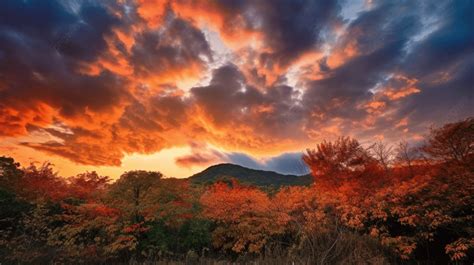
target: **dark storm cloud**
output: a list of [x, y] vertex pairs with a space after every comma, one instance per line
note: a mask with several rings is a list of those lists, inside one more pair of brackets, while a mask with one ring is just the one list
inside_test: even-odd
[[[191, 92], [197, 100], [199, 105], [206, 109], [206, 110], [217, 124], [222, 124], [230, 122], [232, 117], [240, 111], [243, 106], [241, 106], [241, 102], [236, 102], [234, 98], [243, 94], [241, 90], [244, 81], [244, 77], [234, 65], [228, 65], [215, 70], [214, 70], [212, 79], [209, 86], [192, 88]], [[260, 99], [260, 93], [253, 91], [249, 93], [249, 100], [245, 104], [253, 104]]]
[[324, 113], [326, 117], [359, 118], [363, 113], [356, 108], [357, 104], [371, 96], [369, 89], [373, 88], [384, 76], [390, 70], [395, 67], [394, 62], [400, 54], [404, 44], [399, 42], [394, 42], [375, 51], [367, 55], [360, 56], [332, 71], [329, 77], [309, 83], [309, 88], [304, 95], [304, 103], [307, 108], [320, 113]]
[[[268, 53], [262, 53], [261, 58], [264, 64], [287, 64], [296, 57], [322, 43], [324, 32], [341, 20], [340, 14], [341, 8], [340, 1], [324, 0], [281, 0], [269, 1], [240, 0], [236, 1], [218, 1], [211, 3], [207, 3], [209, 9], [215, 8], [226, 21], [224, 31], [230, 34], [235, 34], [237, 38], [240, 31], [257, 30], [263, 34], [266, 46], [270, 47], [272, 51]], [[199, 7], [206, 7], [206, 5], [199, 5], [200, 1], [188, 1], [184, 0], [178, 2], [183, 5], [189, 5]], [[176, 13], [180, 12], [178, 3]], [[201, 11], [196, 7], [196, 13]]]
[[474, 8], [474, 2], [469, 0], [462, 0], [464, 1], [449, 2], [443, 6], [444, 10], [435, 10], [438, 18], [437, 29], [422, 40], [410, 51], [402, 67], [406, 73], [421, 79], [430, 74], [448, 69], [452, 65], [467, 60], [472, 60], [471, 56], [465, 56], [474, 54], [474, 20], [473, 16]]
[[75, 60], [86, 61], [91, 61], [97, 57], [105, 48], [104, 35], [110, 33], [112, 27], [120, 24], [119, 19], [109, 13], [103, 5], [85, 2], [76, 13], [72, 13], [62, 4], [58, 1], [41, 1], [37, 0], [29, 1], [6, 0], [1, 2], [2, 7], [0, 11], [0, 24], [2, 33], [10, 33], [21, 39], [25, 42], [24, 45], [28, 45], [28, 42], [40, 42], [47, 45], [62, 56]]
[[397, 69], [406, 44], [419, 27], [419, 23], [416, 17], [415, 7], [411, 8], [411, 4], [403, 5], [392, 3], [383, 3], [371, 10], [364, 12], [348, 26], [347, 33], [342, 41], [355, 41], [358, 51], [358, 55], [334, 69], [326, 69], [326, 78], [308, 82], [309, 89], [305, 92], [304, 103], [308, 108], [325, 114], [326, 118], [336, 117], [356, 119], [362, 118], [365, 114], [363, 110], [358, 110], [355, 106], [372, 96], [370, 90], [388, 74]]
[[421, 92], [406, 100], [399, 109], [399, 115], [402, 116], [410, 113], [412, 121], [413, 119], [415, 130], [416, 126], [421, 131], [432, 125], [439, 125], [457, 120], [466, 118], [474, 115], [474, 82], [474, 53], [469, 56], [466, 56], [453, 71], [450, 75], [449, 79], [437, 82], [433, 82], [428, 81], [420, 83]]
[[474, 22], [473, 17], [474, 1], [465, 1], [447, 2], [440, 6], [444, 8], [433, 10], [438, 19], [435, 29], [424, 38], [415, 43], [400, 66], [400, 70], [406, 75], [419, 81], [420, 92], [404, 101], [401, 105], [397, 114], [401, 116], [409, 114], [414, 126], [413, 130], [424, 131], [429, 126], [442, 124], [474, 115], [474, 74]]
[[145, 76], [157, 74], [165, 74], [168, 72], [179, 71], [179, 68], [185, 68], [194, 63], [204, 68], [205, 64], [203, 57], [210, 61], [212, 60], [212, 54], [208, 43], [203, 33], [186, 21], [178, 18], [169, 18], [164, 30], [151, 30], [140, 33], [136, 40], [136, 44], [132, 47], [131, 62], [133, 65], [135, 73], [141, 76]]
[[31, 1], [26, 1], [6, 0], [1, 2], [0, 17], [2, 32], [8, 29], [19, 32], [32, 37], [47, 39], [51, 41], [56, 37], [55, 33], [61, 29], [64, 29], [79, 21], [78, 20], [77, 16], [66, 11], [64, 7], [58, 1], [43, 1], [39, 0]]
[[271, 88], [264, 92], [246, 83], [245, 77], [243, 75], [235, 65], [230, 64], [221, 67], [215, 70], [209, 86], [192, 88], [191, 92], [196, 101], [197, 105], [205, 109], [207, 113], [215, 124], [224, 126], [241, 124], [255, 129], [255, 134], [260, 134], [265, 135], [270, 134], [276, 137], [286, 137], [290, 135], [294, 136], [300, 132], [291, 128], [300, 126], [302, 115], [302, 110], [297, 99], [300, 93], [290, 86], [282, 85], [278, 85]]
[[268, 85], [272, 85], [285, 75], [285, 71], [293, 63], [309, 52], [321, 49], [326, 37], [324, 36], [343, 21], [340, 15], [341, 7], [339, 1], [326, 0], [314, 1], [299, 0], [255, 1], [251, 0], [237, 6], [237, 10], [241, 12], [241, 16], [237, 16], [237, 20], [243, 18], [245, 22], [241, 30], [248, 31], [257, 31], [262, 37], [264, 51], [252, 51], [249, 59], [254, 60], [254, 55], [257, 59], [257, 65], [247, 65], [248, 71], [259, 84]]
[[104, 72], [96, 76], [85, 76], [75, 72], [77, 66], [81, 63], [94, 60], [105, 48], [104, 35], [110, 33], [112, 26], [118, 23], [117, 19], [106, 11], [104, 7], [97, 5], [85, 5], [80, 8], [77, 14], [70, 13], [64, 6], [54, 1], [3, 1], [0, 16], [0, 75], [2, 76], [0, 93], [1, 103], [5, 107], [16, 104], [34, 104], [42, 102], [59, 109], [60, 113], [65, 116], [73, 116], [84, 113], [85, 107], [94, 112], [105, 109], [118, 103], [122, 95], [126, 93], [123, 79], [108, 72]]
[[329, 0], [315, 1], [309, 1], [279, 0], [277, 1], [256, 1], [254, 8], [259, 11], [258, 17], [250, 17], [250, 19], [261, 25], [259, 28], [265, 35], [266, 43], [274, 50], [269, 53], [262, 53], [260, 58], [263, 64], [271, 68], [272, 64], [277, 64], [286, 65], [300, 55], [312, 48], [318, 47], [322, 43], [324, 31], [329, 29], [335, 23], [340, 19], [338, 15], [340, 11], [340, 6], [338, 1]]
[[[471, 1], [449, 2], [441, 3], [439, 9], [426, 2], [407, 1], [394, 3], [395, 2], [382, 2], [374, 4], [374, 8], [360, 13], [357, 18], [350, 23], [338, 43], [343, 47], [349, 43], [356, 47], [356, 55], [346, 60], [340, 65], [333, 68], [329, 67], [325, 58], [320, 62], [324, 78], [306, 81], [307, 88], [303, 98], [303, 104], [309, 113], [320, 113], [308, 121], [308, 127], [312, 128], [326, 125], [332, 119], [337, 118], [343, 121], [338, 125], [341, 133], [357, 135], [364, 138], [376, 135], [383, 135], [388, 139], [397, 139], [405, 137], [406, 131], [418, 134], [425, 132], [430, 125], [435, 125], [473, 115], [473, 86], [472, 74], [474, 43], [474, 32], [471, 14], [474, 9]], [[368, 112], [364, 105], [374, 100], [378, 100], [377, 104], [383, 104], [379, 111]], [[425, 25], [427, 20], [431, 20], [429, 27]], [[389, 111], [391, 115], [382, 115], [385, 111]], [[378, 94], [385, 94], [390, 97], [382, 97]], [[409, 125], [405, 125], [407, 117]], [[396, 84], [402, 79], [402, 84]]]
[[189, 106], [187, 102], [178, 96], [162, 95], [158, 95], [150, 98], [146, 105], [135, 99], [132, 104], [128, 105], [120, 119], [120, 126], [127, 129], [132, 130], [135, 128], [139, 128], [145, 131], [154, 132], [179, 128], [179, 126], [186, 120], [186, 110]]
[[[374, 1], [349, 16], [342, 16], [341, 11], [348, 1], [260, 1], [153, 1], [139, 11], [140, 2], [127, 1], [126, 7], [112, 1], [25, 1], [3, 0], [0, 4], [0, 135], [26, 135], [36, 130], [43, 130], [55, 137], [55, 141], [25, 145], [84, 164], [117, 165], [125, 153], [152, 153], [168, 147], [185, 145], [191, 140], [207, 142], [229, 151], [220, 153], [195, 147], [194, 153], [178, 162], [184, 165], [201, 164], [224, 159], [251, 167], [299, 174], [299, 154], [288, 153], [259, 161], [242, 152], [266, 156], [310, 146], [312, 142], [342, 134], [351, 134], [366, 140], [378, 136], [394, 139], [408, 137], [425, 132], [429, 123], [442, 123], [473, 115], [474, 24], [472, 18], [474, 3], [470, 0], [429, 2], [425, 1]], [[177, 88], [179, 81], [201, 80], [195, 87]], [[65, 133], [48, 127], [57, 123], [64, 125], [71, 133]], [[229, 53], [228, 60], [223, 66], [218, 53]], [[231, 42], [244, 43], [234, 48]], [[202, 83], [210, 74], [209, 84]]]
[[78, 16], [79, 20], [69, 27], [60, 31], [53, 44], [58, 51], [63, 55], [69, 57], [74, 60], [86, 61], [91, 62], [95, 60], [106, 48], [105, 36], [110, 34], [113, 26], [117, 26], [121, 23], [118, 18], [112, 15], [102, 6], [85, 4], [80, 9]]

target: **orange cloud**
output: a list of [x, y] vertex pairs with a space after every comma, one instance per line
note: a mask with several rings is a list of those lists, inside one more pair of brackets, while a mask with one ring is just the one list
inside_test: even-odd
[[390, 100], [395, 101], [420, 92], [421, 91], [416, 85], [418, 80], [401, 75], [396, 75], [390, 79], [388, 85], [380, 90], [380, 94], [386, 97]]
[[[13, 34], [3, 34], [0, 46], [7, 51], [1, 54], [7, 63], [1, 69], [0, 92], [0, 136], [26, 135], [36, 138], [34, 132], [42, 132], [52, 138], [26, 139], [22, 146], [63, 157], [80, 164], [118, 166], [125, 157], [137, 154], [151, 154], [172, 147], [186, 147], [190, 139], [211, 144], [230, 151], [237, 150], [259, 155], [270, 155], [306, 147], [312, 141], [355, 132], [366, 137], [386, 133], [387, 128], [408, 130], [406, 98], [421, 91], [428, 81], [443, 83], [453, 78], [456, 71], [439, 71], [434, 75], [414, 78], [405, 74], [399, 64], [397, 44], [410, 37], [393, 34], [385, 36], [368, 36], [367, 32], [384, 32], [399, 24], [396, 19], [387, 19], [364, 12], [366, 21], [346, 24], [340, 18], [340, 7], [332, 1], [326, 1], [325, 6], [292, 4], [291, 8], [264, 1], [241, 1], [163, 0], [139, 0], [128, 6], [102, 8], [97, 4], [96, 16], [86, 17], [79, 14], [74, 22], [80, 26], [69, 34], [73, 41], [61, 40], [52, 47], [49, 39], [29, 33], [38, 25], [12, 27], [9, 31], [31, 38], [31, 43], [23, 42]], [[184, 166], [201, 165], [219, 160], [218, 154], [197, 148], [191, 155], [182, 155], [175, 162]], [[53, 32], [67, 21], [44, 23], [46, 32]], [[367, 55], [370, 60], [354, 60], [361, 55]], [[419, 84], [417, 78], [424, 78]]]
[[397, 123], [396, 123], [395, 127], [397, 128], [404, 127], [408, 126], [408, 118], [406, 117], [402, 119]]
[[169, 4], [167, 0], [137, 0], [137, 12], [147, 23], [150, 28], [154, 28], [158, 27], [162, 24], [167, 10], [168, 4]]
[[339, 46], [336, 46], [331, 52], [327, 59], [327, 63], [330, 68], [336, 68], [341, 65], [343, 64], [350, 59], [360, 55], [359, 48], [358, 50], [357, 42], [354, 40], [348, 40], [347, 42], [343, 43]]
[[44, 127], [48, 126], [53, 123], [53, 119], [55, 115], [55, 111], [51, 107], [46, 104], [33, 102], [30, 102], [30, 105], [24, 106], [17, 106], [13, 107], [2, 105], [0, 102], [0, 136], [17, 136], [24, 135], [28, 134], [28, 127]]
[[336, 41], [332, 46], [329, 54], [326, 61], [328, 66], [331, 68], [336, 68], [342, 65], [349, 60], [357, 56], [362, 55], [362, 51], [359, 47], [358, 40], [359, 37], [364, 35], [363, 31], [359, 28], [347, 29], [341, 24], [336, 24], [333, 28], [333, 34], [338, 37]]
[[397, 90], [389, 89], [386, 90], [382, 93], [390, 99], [393, 100], [397, 100], [406, 97], [410, 95], [415, 94], [420, 92], [420, 89], [417, 88], [413, 86], [409, 86], [411, 87], [407, 87], [400, 89]]
[[381, 109], [385, 108], [386, 104], [385, 102], [381, 101], [372, 101], [364, 105], [365, 109], [370, 113], [373, 113], [379, 111]]
[[262, 40], [262, 36], [260, 32], [249, 27], [248, 27], [247, 23], [240, 13], [229, 9], [215, 1], [201, 1], [180, 0], [176, 1], [171, 1], [170, 5], [174, 13], [181, 17], [194, 22], [203, 27], [205, 26], [213, 28], [220, 33], [220, 35], [224, 42], [235, 50], [237, 50], [246, 46], [259, 46]]

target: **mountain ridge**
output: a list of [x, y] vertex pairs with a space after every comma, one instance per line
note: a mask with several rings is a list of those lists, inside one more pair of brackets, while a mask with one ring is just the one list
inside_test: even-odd
[[228, 163], [223, 163], [219, 164], [213, 165], [204, 170], [187, 178], [193, 183], [198, 184], [211, 184], [221, 180], [223, 181], [231, 179], [237, 179], [240, 183], [245, 184], [259, 186], [273, 186], [277, 187], [286, 186], [306, 186], [311, 184], [313, 179], [310, 174], [301, 175], [283, 174], [273, 171], [254, 169], [249, 168], [239, 165]]

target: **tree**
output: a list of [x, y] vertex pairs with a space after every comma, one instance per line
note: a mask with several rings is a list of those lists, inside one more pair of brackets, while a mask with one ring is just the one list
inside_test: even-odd
[[136, 171], [129, 171], [122, 174], [118, 180], [111, 187], [110, 194], [117, 206], [125, 212], [132, 212], [132, 222], [137, 223], [143, 221], [143, 212], [146, 207], [143, 203], [153, 186], [158, 185], [162, 177], [160, 172], [138, 170]]
[[410, 147], [407, 141], [401, 141], [398, 145], [395, 151], [396, 153], [395, 161], [399, 163], [403, 166], [407, 167], [409, 171], [409, 175], [413, 178], [414, 174], [413, 164], [415, 160], [419, 159], [420, 156], [418, 150]]
[[46, 162], [37, 167], [35, 164], [30, 164], [30, 166], [23, 169], [24, 174], [21, 179], [20, 187], [18, 189], [18, 194], [22, 197], [28, 200], [35, 201], [45, 200], [58, 201], [65, 199], [68, 195], [68, 188], [66, 180], [58, 175], [54, 170], [53, 164]]
[[307, 149], [307, 153], [303, 155], [303, 160], [309, 167], [315, 179], [316, 185], [321, 185], [331, 187], [339, 187], [346, 182], [357, 182], [362, 178], [369, 180], [373, 172], [377, 171], [376, 162], [371, 156], [369, 152], [361, 146], [357, 140], [346, 137], [340, 137], [334, 142], [323, 141], [322, 143], [318, 144], [316, 149]]
[[0, 156], [0, 189], [4, 189], [10, 191], [14, 191], [17, 187], [18, 183], [20, 180], [23, 174], [23, 172], [19, 169], [20, 165], [19, 163], [15, 162], [13, 158], [7, 157], [2, 156], [1, 158]]
[[388, 171], [392, 161], [393, 155], [393, 147], [384, 143], [380, 141], [369, 147], [369, 149], [377, 161], [382, 165], [386, 172], [387, 171]]
[[[48, 235], [47, 244], [54, 247], [57, 250], [53, 257], [59, 260], [66, 260], [70, 263], [85, 263], [92, 264], [103, 263], [107, 258], [114, 257], [118, 257], [121, 252], [129, 251], [134, 249], [136, 245], [135, 238], [123, 234], [119, 221], [119, 211], [102, 204], [90, 202], [78, 205], [63, 205], [62, 212], [53, 218], [61, 224], [52, 229]], [[51, 218], [51, 214], [47, 214], [44, 218]]]
[[192, 189], [187, 181], [180, 179], [168, 178], [166, 179], [162, 179], [160, 185], [154, 185], [149, 191], [148, 197], [147, 195], [143, 202], [147, 205], [146, 210], [147, 221], [163, 220], [168, 225], [177, 227], [181, 225], [182, 223], [196, 215], [198, 211], [195, 204], [199, 201], [199, 194], [195, 194], [196, 190]]
[[231, 187], [224, 183], [217, 183], [212, 186], [202, 195], [201, 199], [204, 209], [204, 216], [216, 222], [217, 226], [213, 233], [213, 245], [224, 250], [231, 250], [236, 253], [248, 252], [253, 253], [259, 253], [272, 236], [284, 233], [284, 225], [280, 222], [277, 214], [273, 211], [271, 202], [267, 194], [255, 188], [249, 187], [243, 187], [235, 183]]
[[101, 192], [104, 192], [109, 184], [110, 180], [107, 176], [100, 176], [94, 171], [92, 172], [88, 172], [79, 174], [73, 177], [68, 178], [69, 190], [70, 196], [83, 200], [91, 200]]
[[421, 149], [432, 158], [441, 162], [457, 166], [471, 170], [474, 170], [474, 118], [468, 118], [466, 120], [454, 123], [450, 123], [438, 128], [432, 129], [428, 141]]
[[24, 172], [19, 169], [20, 164], [15, 162], [13, 158], [5, 157], [0, 157], [0, 233], [4, 232], [9, 229], [15, 229], [16, 225], [23, 214], [29, 210], [29, 204], [19, 198], [16, 193]]
[[427, 257], [439, 259], [443, 258], [443, 251], [450, 255], [452, 260], [468, 259], [468, 253], [474, 251], [474, 232], [472, 228], [474, 224], [474, 214], [472, 206], [474, 202], [474, 177], [473, 173], [467, 171], [457, 174], [447, 175], [443, 172], [435, 171], [428, 174], [417, 174], [410, 178], [378, 190], [371, 198], [371, 205], [364, 206], [369, 212], [368, 218], [371, 220], [365, 223], [372, 226], [372, 234], [380, 238], [383, 243], [396, 251], [402, 258], [407, 259], [412, 258], [416, 251], [421, 252], [423, 248], [431, 249], [431, 255], [438, 255], [434, 257]]

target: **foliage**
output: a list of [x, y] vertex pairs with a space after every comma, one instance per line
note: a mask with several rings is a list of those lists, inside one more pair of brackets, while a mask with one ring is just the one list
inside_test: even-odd
[[272, 236], [283, 233], [284, 220], [278, 217], [272, 209], [272, 203], [265, 193], [255, 188], [241, 186], [234, 182], [232, 187], [224, 183], [217, 183], [202, 195], [201, 202], [204, 207], [204, 216], [217, 222], [217, 227], [213, 233], [213, 243], [215, 247], [233, 251], [239, 253], [247, 251], [251, 253], [259, 253]]
[[141, 171], [131, 171], [123, 173], [120, 177], [110, 188], [110, 197], [117, 206], [121, 210], [123, 214], [131, 214], [130, 218], [135, 224], [144, 220], [143, 214], [147, 206], [143, 201], [150, 195], [150, 191], [154, 185], [158, 184], [163, 174], [157, 172]]
[[306, 154], [303, 156], [303, 160], [307, 163], [310, 168], [315, 179], [316, 184], [328, 189], [336, 188], [348, 183], [360, 183], [368, 181], [373, 181], [378, 178], [377, 171], [380, 170], [376, 160], [370, 155], [369, 151], [362, 147], [357, 140], [346, 137], [340, 137], [334, 142], [323, 141], [322, 143], [318, 144], [316, 149], [308, 149]]
[[18, 185], [23, 173], [24, 172], [19, 169], [20, 164], [14, 161], [14, 159], [12, 158], [2, 156], [1, 158], [0, 156], [0, 188], [4, 190], [8, 190], [11, 191], [15, 189]]
[[431, 132], [431, 136], [423, 148], [424, 152], [434, 159], [456, 166], [464, 167], [470, 170], [474, 170], [474, 118], [470, 118], [460, 122], [447, 124], [440, 128], [434, 128]]
[[387, 264], [411, 262], [417, 264], [462, 264], [474, 259], [474, 221], [473, 118], [433, 129], [421, 148], [413, 148], [405, 141], [394, 147], [380, 142], [365, 148], [355, 139], [342, 137], [333, 142], [324, 141], [306, 153], [303, 158], [312, 171], [314, 182], [299, 186], [286, 186], [278, 179], [277, 184], [270, 188], [237, 182], [233, 177], [210, 185], [196, 185], [196, 176], [190, 180], [164, 178], [160, 172], [140, 171], [127, 171], [114, 183], [95, 172], [88, 172], [67, 178], [58, 175], [50, 163], [22, 167], [11, 158], [0, 157], [0, 264], [48, 264], [81, 263], [90, 264], [150, 262], [162, 261], [210, 264], [218, 261], [224, 264], [229, 262], [271, 264]]

